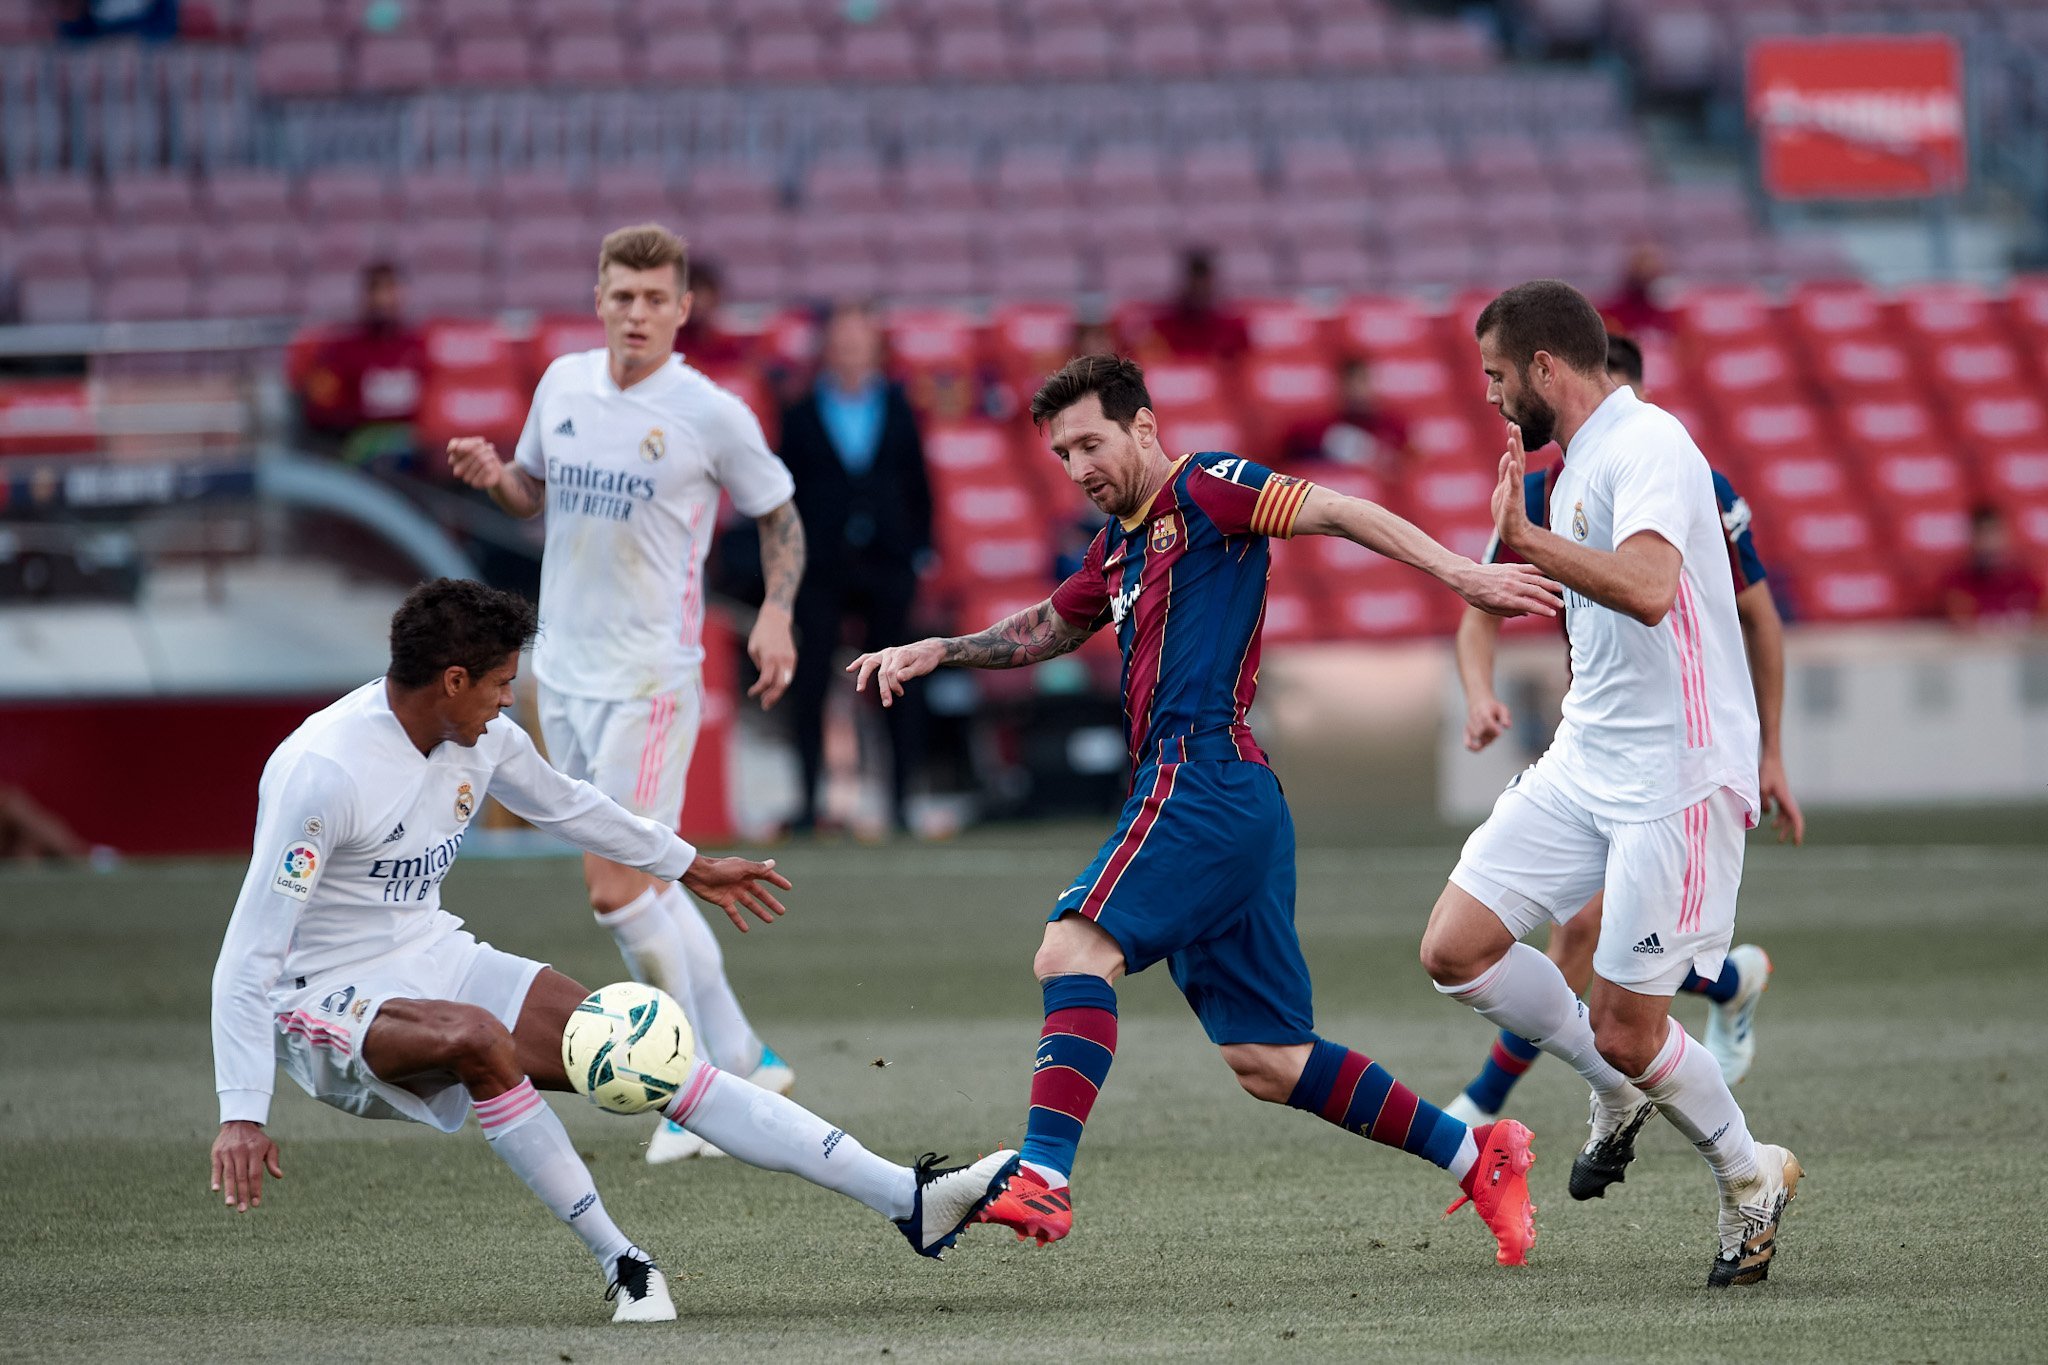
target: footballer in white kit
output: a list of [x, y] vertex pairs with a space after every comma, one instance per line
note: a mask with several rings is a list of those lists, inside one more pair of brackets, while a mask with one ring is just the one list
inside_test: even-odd
[[[613, 232], [601, 247], [596, 298], [607, 347], [557, 358], [543, 374], [511, 462], [480, 437], [450, 442], [451, 469], [516, 516], [547, 514], [538, 639], [534, 656], [542, 733], [551, 760], [634, 811], [674, 828], [679, 818], [700, 715], [705, 562], [714, 536], [721, 493], [759, 526], [765, 591], [748, 647], [761, 676], [749, 694], [772, 706], [794, 677], [795, 655], [790, 619], [805, 557], [790, 472], [768, 448], [758, 421], [742, 400], [674, 355], [674, 336], [689, 312], [684, 246], [662, 227], [647, 225]], [[786, 1094], [795, 1075], [755, 1034], [726, 978], [722, 953], [709, 925], [683, 895], [614, 860], [592, 854], [584, 863], [591, 904], [636, 978], [663, 988], [682, 1003], [699, 1038], [717, 1064]], [[658, 1129], [647, 1159], [658, 1162], [715, 1152], [672, 1125]]]
[[[490, 1147], [596, 1255], [621, 1321], [668, 1320], [676, 1315], [660, 1270], [611, 1220], [574, 1145], [538, 1090], [570, 1090], [561, 1059], [563, 1029], [586, 989], [547, 966], [483, 944], [440, 906], [440, 889], [488, 792], [529, 822], [649, 875], [682, 883], [732, 914], [780, 915], [772, 887], [789, 887], [770, 863], [705, 858], [661, 823], [631, 813], [590, 785], [549, 768], [519, 725], [500, 716], [535, 618], [523, 599], [472, 582], [442, 579], [415, 589], [393, 618], [391, 671], [310, 717], [272, 754], [261, 779], [254, 856], [226, 932], [213, 980], [213, 1034], [221, 1128], [212, 1152], [213, 1188], [242, 1211], [260, 1204], [263, 1175], [283, 1176], [277, 1145], [266, 1134], [277, 1065], [320, 1101], [362, 1117], [408, 1119], [454, 1133], [474, 1110]], [[882, 1160], [824, 1120], [701, 1059], [664, 1112], [753, 1164], [800, 1174], [889, 1215], [921, 1254], [938, 1255], [1015, 1167], [1014, 1152], [946, 1171], [931, 1157], [910, 1168]]]
[[[1671, 997], [1690, 970], [1716, 975], [1731, 942], [1746, 832], [1758, 818], [1758, 722], [1726, 560], [1725, 534], [1708, 464], [1678, 421], [1607, 375], [1607, 333], [1594, 306], [1566, 283], [1537, 280], [1502, 293], [1475, 325], [1490, 399], [1511, 425], [1493, 506], [1501, 542], [1565, 589], [1573, 675], [1556, 738], [1539, 761], [1515, 779], [1465, 847], [1423, 938], [1422, 960], [1441, 990], [1572, 1064], [1593, 1085], [1593, 1137], [1572, 1167], [1572, 1196], [1592, 1199], [1623, 1178], [1639, 1128], [1660, 1110], [1695, 1143], [1716, 1175], [1723, 1200], [1710, 1285], [1753, 1284], [1768, 1276], [1778, 1222], [1802, 1171], [1785, 1149], [1754, 1142], [1715, 1060], [1670, 1017]], [[1605, 886], [1605, 910], [1584, 1005], [1546, 954], [1517, 941], [1544, 922], [1568, 919]], [[1524, 443], [1538, 447], [1555, 437], [1565, 454], [1544, 530], [1526, 516]]]

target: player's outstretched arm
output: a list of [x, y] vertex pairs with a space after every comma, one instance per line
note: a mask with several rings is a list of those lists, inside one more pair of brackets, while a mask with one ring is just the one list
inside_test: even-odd
[[1594, 550], [1533, 524], [1527, 516], [1524, 489], [1526, 462], [1519, 426], [1509, 423], [1509, 449], [1502, 457], [1491, 507], [1502, 543], [1554, 580], [1595, 602], [1654, 628], [1666, 617], [1676, 600], [1683, 556], [1676, 546], [1653, 530], [1632, 533], [1613, 551]]
[[1557, 585], [1527, 564], [1479, 564], [1446, 548], [1416, 526], [1378, 504], [1316, 486], [1311, 488], [1294, 522], [1292, 535], [1318, 534], [1339, 536], [1429, 574], [1459, 593], [1470, 605], [1495, 615], [1510, 616], [1528, 613], [1555, 616], [1562, 605]]
[[859, 656], [845, 670], [855, 674], [856, 691], [864, 691], [870, 678], [874, 678], [881, 701], [886, 707], [903, 694], [903, 684], [943, 666], [1001, 669], [1023, 667], [1060, 656], [1079, 648], [1094, 632], [1092, 627], [1077, 626], [1065, 618], [1048, 599], [970, 636], [932, 638]]
[[515, 517], [529, 519], [539, 514], [544, 507], [545, 487], [544, 482], [502, 458], [492, 442], [480, 437], [458, 437], [450, 440], [447, 448], [451, 471], [457, 478], [469, 486], [487, 491], [501, 508]]
[[764, 711], [776, 704], [792, 681], [797, 658], [792, 628], [794, 604], [806, 563], [805, 531], [793, 500], [756, 519], [764, 583], [763, 601], [746, 646], [759, 676], [747, 695], [759, 698]]
[[1462, 615], [1455, 637], [1455, 653], [1458, 671], [1468, 710], [1463, 740], [1469, 752], [1480, 752], [1509, 728], [1513, 721], [1509, 708], [1497, 697], [1493, 681], [1496, 646], [1500, 630], [1500, 617], [1470, 606]]
[[1760, 725], [1759, 786], [1763, 810], [1769, 812], [1780, 843], [1788, 838], [1796, 845], [1803, 844], [1804, 816], [1790, 789], [1780, 748], [1784, 685], [1783, 624], [1766, 581], [1753, 583], [1736, 595], [1736, 603], [1753, 683]]

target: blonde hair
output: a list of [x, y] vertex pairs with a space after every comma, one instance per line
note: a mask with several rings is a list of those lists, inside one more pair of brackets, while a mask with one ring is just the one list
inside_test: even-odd
[[687, 285], [687, 246], [681, 238], [657, 222], [616, 229], [604, 238], [600, 248], [599, 269], [601, 281], [608, 266], [615, 264], [626, 270], [650, 270], [665, 266], [673, 266], [679, 292]]

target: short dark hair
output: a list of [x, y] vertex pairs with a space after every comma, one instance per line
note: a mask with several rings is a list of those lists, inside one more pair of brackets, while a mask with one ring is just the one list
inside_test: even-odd
[[1033, 423], [1042, 429], [1054, 416], [1092, 393], [1098, 396], [1105, 417], [1127, 431], [1139, 409], [1152, 406], [1140, 366], [1133, 360], [1112, 354], [1102, 353], [1075, 357], [1046, 379], [1032, 399], [1030, 410]]
[[401, 687], [413, 688], [432, 684], [448, 667], [464, 667], [474, 679], [486, 675], [524, 647], [537, 632], [535, 607], [519, 594], [494, 589], [473, 580], [443, 578], [420, 584], [409, 593], [391, 620], [389, 679]]
[[1584, 374], [1598, 374], [1604, 371], [1607, 354], [1607, 332], [1597, 310], [1581, 291], [1560, 280], [1546, 279], [1525, 282], [1501, 293], [1482, 310], [1475, 325], [1475, 338], [1497, 333], [1497, 346], [1518, 369], [1526, 368], [1538, 350], [1547, 351], [1572, 368]]
[[1609, 372], [1618, 374], [1631, 384], [1643, 383], [1645, 373], [1643, 352], [1639, 344], [1628, 336], [1610, 332], [1607, 339], [1606, 368]]

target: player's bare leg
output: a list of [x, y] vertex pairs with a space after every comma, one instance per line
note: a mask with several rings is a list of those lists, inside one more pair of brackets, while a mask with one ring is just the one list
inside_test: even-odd
[[[1504, 1106], [1508, 1095], [1542, 1052], [1537, 1045], [1505, 1029], [1495, 1039], [1487, 1061], [1476, 1076], [1444, 1110], [1467, 1124], [1479, 1124], [1495, 1118]], [[1598, 939], [1604, 894], [1597, 894], [1575, 916], [1551, 927], [1546, 951], [1575, 993], [1583, 994], [1593, 972], [1593, 958]]]
[[[490, 1149], [590, 1248], [607, 1280], [607, 1297], [619, 1298], [613, 1321], [672, 1321], [676, 1313], [660, 1270], [611, 1220], [585, 1166], [560, 1121], [537, 1092], [536, 1082], [548, 1089], [568, 1090], [560, 1057], [561, 1024], [584, 992], [561, 974], [544, 970], [535, 981], [520, 1019], [518, 1039], [485, 1009], [446, 1000], [394, 999], [384, 1002], [363, 1041], [362, 1062], [380, 1079], [392, 1084], [451, 1075], [469, 1092]], [[538, 1016], [553, 1017], [552, 1044]]]
[[[659, 987], [680, 1002], [705, 1055], [718, 1068], [782, 1095], [794, 1087], [794, 1071], [762, 1043], [750, 1025], [725, 974], [722, 952], [712, 927], [681, 887], [651, 878], [641, 871], [587, 853], [584, 858], [585, 881], [598, 922], [611, 932], [633, 979]], [[665, 1120], [655, 1130], [646, 1155], [650, 1163], [659, 1164], [696, 1157], [722, 1155], [721, 1150], [673, 1123]]]

